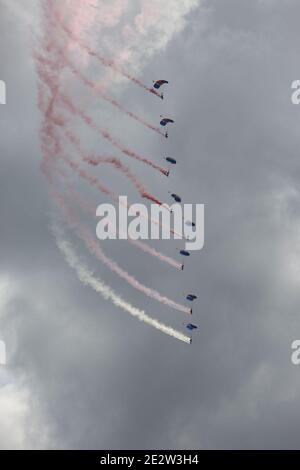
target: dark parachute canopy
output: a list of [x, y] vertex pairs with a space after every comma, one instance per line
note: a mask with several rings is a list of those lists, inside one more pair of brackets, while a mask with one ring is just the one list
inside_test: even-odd
[[184, 256], [189, 257], [190, 256], [190, 252], [189, 252], [185, 250], [181, 250], [180, 253], [183, 257]]
[[190, 323], [186, 325], [186, 328], [192, 331], [196, 329], [197, 329], [199, 328], [195, 325], [191, 323]]
[[171, 196], [176, 202], [180, 203], [182, 201], [181, 197], [176, 194], [172, 193]]
[[190, 221], [186, 221], [185, 224], [188, 226], [192, 227], [196, 227], [196, 224], [194, 222]]
[[193, 301], [197, 299], [197, 296], [193, 294], [188, 294], [186, 298], [188, 300], [192, 302]]
[[156, 89], [160, 89], [161, 86], [165, 84], [168, 84], [169, 82], [165, 80], [160, 80], [152, 82], [154, 83], [153, 87]]
[[167, 162], [168, 162], [175, 165], [176, 163], [177, 165], [177, 161], [175, 159], [168, 157], [166, 158], [165, 158]]
[[175, 121], [169, 118], [164, 118], [160, 121], [160, 125], [164, 127], [168, 124], [170, 123], [174, 123]]

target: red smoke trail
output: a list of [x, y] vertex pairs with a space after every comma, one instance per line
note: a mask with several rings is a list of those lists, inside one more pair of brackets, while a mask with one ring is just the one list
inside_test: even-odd
[[[58, 51], [64, 63], [79, 80], [97, 94], [104, 100], [108, 102], [119, 110], [146, 127], [164, 137], [165, 135], [159, 128], [152, 125], [139, 116], [123, 107], [118, 101], [111, 97], [105, 94], [103, 87], [98, 85], [90, 80], [81, 72], [75, 66], [71, 61], [65, 54], [63, 50]], [[44, 65], [48, 65], [49, 67], [53, 67], [53, 61], [50, 60], [37, 54], [36, 55], [36, 59]]]
[[66, 136], [75, 148], [81, 157], [83, 161], [85, 161], [89, 164], [95, 166], [105, 163], [111, 164], [118, 170], [124, 174], [131, 182], [138, 191], [141, 197], [146, 198], [151, 201], [159, 205], [163, 206], [164, 204], [159, 200], [149, 193], [145, 188], [135, 176], [129, 169], [129, 168], [122, 164], [120, 160], [115, 157], [108, 157], [96, 156], [92, 154], [88, 154], [84, 151], [82, 147], [79, 139], [73, 133], [66, 129], [64, 132]]
[[[115, 157], [108, 156], [106, 157], [100, 156], [96, 156], [90, 153], [86, 153], [81, 146], [80, 139], [76, 136], [69, 130], [65, 128], [64, 134], [69, 141], [74, 147], [80, 156], [82, 160], [86, 162], [90, 165], [95, 166], [105, 163], [112, 164], [116, 169], [120, 171], [130, 180], [133, 185], [138, 191], [142, 197], [148, 199], [156, 204], [169, 209], [164, 202], [163, 203], [158, 199], [147, 191], [145, 188], [135, 176], [127, 167], [123, 165], [121, 161]], [[161, 226], [165, 226], [159, 220], [149, 219], [154, 223]], [[182, 235], [171, 229], [170, 232], [174, 235]]]
[[145, 121], [145, 120], [138, 116], [134, 113], [126, 109], [119, 103], [114, 99], [106, 95], [102, 89], [86, 77], [67, 59], [66, 58], [66, 63], [70, 69], [73, 73], [75, 75], [87, 86], [102, 97], [106, 101], [118, 109], [126, 114], [133, 119], [137, 121], [149, 129], [159, 134], [165, 138], [165, 134], [158, 128]]
[[88, 54], [92, 57], [95, 57], [103, 66], [108, 67], [115, 71], [146, 91], [157, 96], [161, 98], [160, 94], [152, 88], [146, 85], [138, 79], [127, 72], [121, 67], [113, 61], [103, 57], [98, 53], [94, 51], [79, 37], [65, 24], [59, 14], [56, 10], [53, 5], [53, 1], [48, 0], [50, 8], [55, 19], [62, 29], [67, 35], [70, 39], [76, 43]]
[[[56, 170], [63, 180], [64, 187], [67, 187], [67, 198], [72, 200], [72, 201], [76, 200], [82, 210], [87, 213], [94, 217], [95, 217], [95, 208], [82, 197], [73, 187], [67, 180], [66, 176], [63, 170], [56, 168]], [[183, 265], [175, 260], [165, 255], [153, 248], [148, 245], [144, 242], [139, 240], [133, 240], [130, 238], [128, 238], [128, 242], [140, 249], [146, 253], [162, 261], [179, 270], [182, 270]]]
[[126, 281], [130, 285], [137, 290], [153, 299], [158, 301], [163, 304], [183, 313], [191, 314], [191, 310], [187, 307], [172, 300], [167, 297], [162, 295], [157, 291], [144, 285], [131, 275], [124, 270], [114, 261], [107, 256], [100, 247], [91, 231], [85, 227], [81, 225], [73, 210], [68, 206], [63, 198], [57, 192], [53, 191], [53, 197], [59, 205], [60, 209], [64, 212], [69, 225], [74, 229], [78, 237], [83, 241], [90, 252], [96, 256], [96, 258], [109, 268], [113, 272]]
[[[149, 166], [158, 171], [166, 176], [169, 176], [169, 171], [157, 165], [150, 160], [142, 156], [125, 146], [116, 139], [108, 130], [98, 126], [90, 116], [86, 115], [84, 111], [78, 106], [76, 106], [68, 96], [60, 91], [57, 91], [56, 96], [57, 103], [61, 104], [65, 108], [73, 115], [77, 115], [91, 128], [101, 135], [105, 139], [108, 141], [125, 155]], [[54, 90], [58, 88], [53, 79], [53, 75], [46, 71], [40, 67], [39, 75], [48, 86], [50, 90]]]
[[[119, 202], [118, 195], [105, 186], [100, 182], [98, 178], [92, 176], [87, 173], [79, 167], [78, 163], [74, 162], [68, 155], [66, 155], [61, 149], [60, 156], [77, 174], [96, 188], [101, 192], [107, 195], [112, 198], [115, 202]], [[160, 201], [150, 194], [146, 193], [141, 193], [142, 197], [146, 198], [159, 205], [164, 206]], [[109, 157], [108, 158], [104, 158], [102, 163], [107, 163], [115, 165], [117, 159]], [[158, 220], [152, 219], [147, 217], [147, 219], [159, 226], [165, 226]], [[174, 235], [182, 235], [171, 229], [170, 232]], [[128, 203], [124, 206], [128, 209]], [[118, 162], [116, 168], [120, 169], [119, 168]], [[178, 264], [182, 269], [182, 264]]]
[[[191, 310], [187, 307], [172, 300], [167, 297], [162, 295], [157, 291], [144, 285], [124, 270], [114, 261], [107, 256], [100, 247], [91, 231], [81, 225], [74, 211], [70, 209], [70, 208], [62, 196], [55, 189], [52, 177], [52, 173], [49, 173], [49, 167], [46, 163], [44, 167], [46, 178], [50, 184], [52, 196], [65, 215], [69, 225], [74, 229], [77, 235], [85, 244], [89, 251], [95, 255], [99, 261], [100, 261], [116, 274], [123, 279], [134, 288], [148, 296], [176, 310], [184, 313], [191, 314]], [[51, 158], [51, 153], [49, 149], [44, 149], [47, 163], [52, 165]], [[47, 138], [49, 135], [49, 128], [47, 131]]]
[[129, 148], [120, 143], [108, 130], [102, 128], [95, 123], [92, 118], [88, 116], [77, 106], [75, 106], [65, 94], [60, 94], [60, 98], [61, 102], [71, 113], [76, 114], [89, 126], [97, 132], [101, 134], [103, 138], [107, 140], [114, 146], [120, 150], [125, 155], [143, 163], [149, 166], [163, 174], [168, 176], [169, 172], [165, 169], [154, 163], [150, 160], [129, 149]]
[[[134, 246], [140, 249], [146, 253], [162, 261], [179, 270], [182, 270], [182, 264], [171, 258], [165, 255], [153, 248], [148, 245], [144, 242], [139, 240], [133, 240], [130, 238], [128, 238], [128, 242]], [[70, 183], [66, 183], [66, 177], [64, 173], [58, 170], [64, 180], [64, 185], [67, 186], [68, 191], [67, 192], [67, 198], [72, 200], [72, 201], [76, 200], [80, 207], [83, 211], [89, 214], [93, 217], [95, 217], [95, 208], [90, 204], [74, 189]]]
[[[114, 165], [118, 169], [125, 174], [137, 189], [142, 197], [164, 207], [166, 205], [146, 191], [144, 187], [130, 171], [127, 167], [124, 166], [119, 160], [114, 157], [102, 157], [85, 154], [81, 146], [80, 141], [77, 137], [68, 130], [65, 130], [64, 133], [80, 155], [82, 159], [92, 165], [97, 165], [101, 163], [109, 163]], [[66, 156], [61, 149], [60, 155], [78, 175], [86, 180], [100, 191], [110, 196], [114, 200], [118, 203], [118, 196], [100, 183], [98, 179], [91, 176], [82, 170], [67, 156]], [[151, 219], [156, 225], [163, 225], [158, 220]], [[51, 113], [47, 112], [46, 114], [48, 118], [52, 120]], [[173, 230], [169, 231], [174, 235], [178, 233]], [[51, 108], [52, 106], [52, 100], [51, 101]]]
[[[63, 159], [77, 174], [103, 193], [111, 197], [114, 201], [118, 202], [118, 195], [114, 193], [108, 188], [101, 184], [97, 178], [91, 176], [78, 167], [80, 166], [64, 153], [60, 145], [60, 151], [59, 158]], [[182, 264], [163, 254], [145, 244], [145, 243], [129, 239], [127, 240], [145, 252], [150, 254], [178, 269], [182, 270]], [[129, 173], [131, 177], [130, 180], [136, 185], [139, 190], [145, 190], [125, 166], [114, 157], [103, 157], [100, 163], [107, 163], [115, 165], [117, 169], [123, 168], [125, 174]], [[76, 147], [79, 153], [85, 161], [96, 161], [91, 157], [87, 157], [82, 150], [79, 139], [68, 130], [66, 130], [65, 134]], [[83, 210], [86, 210], [93, 215], [95, 215], [94, 209], [81, 199], [78, 193], [76, 197]], [[54, 130], [52, 133], [52, 138], [58, 139], [58, 135], [54, 137]], [[148, 198], [156, 199], [148, 194]], [[98, 162], [100, 159], [98, 156]], [[61, 176], [65, 176], [62, 173]]]
[[[80, 109], [73, 105], [72, 101], [67, 97], [61, 93], [59, 75], [64, 66], [59, 60], [55, 69], [55, 75], [45, 74], [45, 70], [38, 67], [40, 79], [50, 87], [51, 97], [48, 107], [44, 112], [45, 117], [41, 132], [42, 147], [44, 155], [43, 170], [52, 188], [54, 183], [53, 176], [55, 169], [55, 162], [59, 159], [62, 152], [62, 144], [55, 130], [55, 125], [64, 128], [65, 124], [65, 119], [56, 113], [55, 106], [63, 105], [71, 114], [77, 114], [89, 125], [113, 143], [111, 135], [107, 131], [100, 128]], [[156, 291], [145, 286], [138, 281], [117, 265], [118, 264], [106, 256], [96, 242], [92, 233], [80, 224], [74, 212], [70, 211], [68, 207], [60, 197], [52, 189], [52, 195], [66, 214], [68, 222], [75, 230], [77, 234], [96, 257], [114, 272], [129, 283], [130, 285], [146, 295], [184, 313], [191, 313], [188, 308], [169, 299]], [[118, 143], [122, 152], [129, 156], [148, 164], [147, 160], [134, 153], [131, 155], [129, 150]], [[45, 97], [39, 96], [39, 102], [41, 109], [45, 108]], [[151, 166], [156, 169], [163, 170], [152, 164]]]
[[[146, 192], [145, 188], [144, 188], [130, 171], [130, 170], [123, 166], [121, 162], [114, 157], [99, 157], [89, 156], [84, 153], [80, 145], [79, 139], [67, 130], [65, 133], [73, 144], [76, 145], [78, 152], [82, 157], [82, 159], [92, 165], [99, 164], [112, 164], [117, 169], [121, 171], [133, 184], [137, 189], [142, 197], [164, 207], [165, 205], [151, 194]], [[78, 163], [74, 162], [70, 157], [61, 150], [60, 157], [81, 177], [101, 192], [111, 197], [115, 202], [119, 202], [118, 195], [102, 184], [99, 179], [92, 176], [79, 167]], [[149, 220], [159, 226], [165, 226], [158, 220], [146, 218]], [[178, 233], [173, 230], [169, 230], [174, 235]], [[182, 269], [182, 264], [178, 264]], [[128, 209], [128, 204], [126, 206]]]

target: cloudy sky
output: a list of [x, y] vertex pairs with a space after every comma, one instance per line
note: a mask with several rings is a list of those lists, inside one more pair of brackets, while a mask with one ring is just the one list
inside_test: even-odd
[[[126, 117], [70, 77], [64, 77], [65, 88], [102, 125], [112, 130], [125, 144], [162, 164], [166, 153], [179, 161], [169, 180], [134, 161], [125, 160], [157, 197], [168, 201], [168, 190], [180, 193], [185, 202], [205, 204], [205, 248], [193, 254], [183, 274], [121, 242], [109, 242], [104, 249], [139, 280], [181, 303], [185, 292], [194, 292], [200, 297], [194, 309], [194, 321], [200, 326], [190, 347], [134, 319], [82, 283], [61, 254], [50, 229], [51, 217], [58, 213], [40, 164], [43, 158], [40, 136], [42, 116], [38, 108], [38, 79], [32, 51], [39, 51], [46, 26], [41, 8], [42, 0], [0, 0], [0, 78], [7, 84], [7, 104], [0, 106], [1, 125], [0, 208], [0, 337], [7, 345], [7, 366], [0, 369], [0, 448], [140, 449], [185, 449], [298, 448], [300, 368], [291, 363], [291, 343], [300, 336], [300, 199], [299, 131], [300, 107], [291, 104], [291, 82], [300, 78], [298, 47], [300, 5], [298, 0], [168, 0], [148, 2], [140, 0], [93, 1], [95, 21], [89, 25], [91, 12], [86, 10], [84, 39], [110, 57], [122, 55], [127, 69], [149, 86], [158, 77], [171, 81], [163, 102], [118, 76], [112, 76], [97, 63], [84, 64], [92, 80], [110, 80], [109, 92], [127, 108], [155, 124], [162, 113], [173, 115], [176, 122], [167, 141]], [[67, 229], [67, 236], [90, 269], [136, 307], [181, 330], [185, 316], [137, 292], [91, 256], [76, 235]], [[113, 148], [72, 120], [71, 129], [85, 138], [100, 153]], [[96, 204], [102, 201], [101, 196], [76, 180], [77, 189]], [[152, 245], [179, 260], [175, 244], [163, 242]], [[104, 173], [105, 181], [121, 191], [124, 182], [112, 173]], [[54, 37], [65, 45], [63, 34]], [[101, 168], [94, 175], [101, 176]]]

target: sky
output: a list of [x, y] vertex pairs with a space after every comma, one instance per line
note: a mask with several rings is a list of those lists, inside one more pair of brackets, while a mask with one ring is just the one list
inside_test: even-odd
[[[182, 303], [186, 292], [198, 294], [193, 320], [199, 327], [190, 346], [138, 321], [82, 283], [59, 251], [51, 226], [54, 217], [60, 217], [41, 166], [43, 159], [40, 130], [44, 119], [38, 105], [38, 74], [33, 52], [41, 53], [46, 26], [41, 0], [0, 0], [0, 77], [7, 85], [7, 105], [0, 105], [1, 140], [0, 195], [0, 339], [7, 344], [7, 366], [0, 366], [0, 449], [299, 449], [298, 424], [300, 417], [300, 369], [291, 362], [291, 343], [300, 337], [300, 222], [299, 107], [291, 103], [291, 83], [300, 78], [298, 49], [300, 3], [296, 0], [170, 0], [147, 2], [143, 0], [91, 1], [79, 34], [88, 44], [108, 57], [117, 57], [128, 71], [150, 86], [153, 79], [166, 78], [170, 82], [163, 102], [87, 57], [71, 40], [67, 50], [91, 80], [107, 84], [109, 94], [128, 109], [156, 125], [161, 113], [175, 117], [168, 141], [123, 114], [81, 84], [70, 72], [62, 78], [64, 90], [105, 128], [109, 128], [122, 142], [161, 165], [166, 154], [179, 160], [169, 179], [126, 157], [117, 154], [157, 197], [170, 202], [168, 191], [178, 192], [187, 203], [205, 204], [205, 247], [191, 256], [182, 273], [120, 241], [105, 243], [105, 251], [145, 284]], [[136, 291], [94, 258], [65, 223], [64, 232], [85, 265], [135, 307], [181, 331], [186, 316]], [[67, 123], [86, 145], [100, 153], [117, 151], [72, 115]], [[93, 175], [141, 202], [136, 193], [122, 177], [109, 170], [96, 167]], [[103, 196], [67, 172], [79, 192], [97, 205], [103, 201]], [[179, 260], [175, 242], [160, 241], [152, 246]], [[56, 46], [66, 47], [68, 40], [62, 32], [54, 35]], [[70, 14], [70, 24], [77, 29], [76, 10]], [[95, 223], [84, 219], [95, 230]]]

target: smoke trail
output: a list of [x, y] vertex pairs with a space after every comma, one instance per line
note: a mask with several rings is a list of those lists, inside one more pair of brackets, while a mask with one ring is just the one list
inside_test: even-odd
[[[74, 64], [66, 55], [62, 49], [58, 48], [57, 47], [56, 51], [61, 57], [64, 63], [70, 70], [82, 83], [88, 87], [103, 99], [131, 118], [135, 120], [149, 129], [155, 132], [164, 137], [165, 135], [159, 128], [152, 125], [139, 116], [123, 107], [118, 101], [111, 97], [107, 95], [104, 91], [103, 86], [98, 85], [86, 77], [80, 70], [76, 68]], [[42, 56], [36, 53], [36, 58], [40, 63], [49, 67], [53, 67], [53, 61]]]
[[122, 163], [118, 158], [110, 156], [103, 157], [101, 156], [96, 156], [92, 154], [87, 154], [83, 149], [80, 142], [80, 139], [67, 129], [64, 129], [64, 133], [68, 140], [74, 147], [79, 154], [82, 160], [93, 166], [96, 166], [102, 164], [109, 164], [113, 165], [116, 169], [126, 176], [133, 185], [138, 191], [141, 197], [145, 198], [159, 205], [164, 206], [164, 203], [148, 192], [142, 184], [130, 170], [129, 168], [122, 164]]
[[[144, 242], [139, 240], [132, 240], [131, 238], [127, 238], [129, 243], [163, 262], [164, 262], [177, 269], [182, 270], [183, 266], [182, 264], [158, 251]], [[68, 192], [67, 191], [68, 196], [71, 196], [72, 200], [76, 200], [80, 207], [83, 211], [88, 213], [95, 218], [95, 208], [85, 200], [82, 197], [72, 186], [71, 184], [66, 182], [66, 177], [62, 170], [57, 169], [64, 181], [64, 186], [67, 186]]]
[[[71, 159], [68, 155], [63, 152], [61, 152], [59, 156], [62, 159], [82, 178], [88, 182], [93, 186], [103, 193], [109, 196], [116, 202], [118, 202], [118, 195], [100, 182], [98, 178], [92, 176], [85, 171], [79, 167], [78, 163]], [[119, 166], [118, 160], [113, 157], [107, 157], [98, 163], [104, 163], [111, 164], [117, 168], [120, 169], [123, 168]], [[163, 203], [150, 194], [142, 191], [141, 196], [159, 205], [163, 206]], [[123, 173], [128, 176], [126, 172]]]
[[91, 287], [98, 293], [102, 295], [107, 300], [111, 300], [114, 305], [122, 309], [134, 317], [147, 324], [155, 328], [163, 333], [188, 344], [191, 344], [191, 338], [180, 332], [147, 315], [144, 311], [135, 307], [117, 294], [99, 278], [95, 277], [85, 265], [80, 262], [70, 242], [66, 240], [62, 231], [55, 222], [52, 226], [52, 230], [56, 240], [57, 245], [64, 257], [68, 265], [75, 270], [79, 279], [82, 283]]
[[125, 155], [149, 166], [158, 171], [166, 176], [170, 175], [169, 174], [168, 170], [165, 169], [154, 163], [150, 160], [144, 157], [133, 151], [119, 142], [107, 129], [102, 128], [96, 124], [90, 116], [86, 115], [84, 111], [78, 106], [76, 106], [68, 96], [60, 91], [51, 74], [39, 66], [38, 67], [40, 76], [44, 81], [50, 89], [51, 91], [55, 90], [56, 101], [69, 111], [71, 114], [79, 116], [87, 125], [101, 135], [105, 139], [108, 141]]
[[[52, 188], [52, 194], [53, 198], [65, 214], [69, 225], [74, 229], [77, 235], [85, 244], [91, 253], [92, 253], [106, 266], [133, 287], [148, 296], [176, 310], [190, 314], [191, 310], [185, 306], [177, 303], [167, 297], [163, 296], [158, 292], [145, 286], [118, 266], [119, 265], [104, 254], [104, 253], [96, 242], [91, 232], [80, 224], [76, 216], [66, 203], [63, 197], [57, 193], [54, 187], [51, 172], [49, 175], [49, 164], [52, 168], [53, 163], [51, 157], [51, 151], [48, 147], [43, 150], [46, 152], [46, 161], [44, 167], [45, 174]], [[57, 136], [55, 134], [50, 134], [52, 139], [57, 140]], [[101, 189], [105, 191], [110, 191], [105, 188]], [[46, 132], [50, 132], [49, 127]]]
[[146, 85], [138, 79], [130, 74], [121, 67], [114, 62], [102, 56], [98, 53], [94, 51], [75, 33], [65, 24], [60, 15], [56, 10], [53, 5], [53, 0], [48, 0], [49, 6], [56, 21], [69, 38], [80, 46], [88, 55], [97, 59], [103, 66], [111, 68], [113, 70], [129, 80], [136, 85], [137, 85], [146, 91], [155, 95], [161, 97], [157, 91]]
[[[83, 110], [73, 104], [71, 99], [60, 91], [60, 73], [63, 69], [66, 66], [56, 54], [56, 65], [50, 75], [46, 72], [45, 68], [38, 66], [38, 70], [41, 80], [49, 86], [51, 94], [51, 99], [47, 110], [45, 113], [45, 119], [41, 133], [42, 139], [42, 146], [45, 158], [43, 163], [45, 173], [50, 183], [53, 187], [53, 171], [55, 162], [59, 157], [62, 150], [62, 146], [60, 141], [55, 134], [55, 125], [64, 126], [64, 120], [59, 118], [54, 109], [54, 105], [60, 105], [67, 109], [71, 115], [74, 114], [79, 116], [86, 124], [99, 133], [108, 140], [126, 155], [143, 162], [160, 171], [164, 174], [167, 174], [166, 170], [161, 168], [122, 145], [106, 130], [98, 126], [90, 117], [85, 114]], [[184, 313], [191, 313], [188, 308], [173, 301], [163, 296], [156, 291], [145, 286], [138, 281], [117, 265], [118, 264], [106, 256], [94, 239], [93, 234], [80, 224], [73, 212], [69, 210], [64, 201], [53, 191], [54, 198], [59, 204], [66, 214], [69, 225], [74, 228], [76, 233], [84, 242], [89, 249], [101, 262], [118, 275], [129, 283], [133, 287], [148, 296], [159, 301], [164, 304]], [[49, 40], [45, 45], [45, 50], [48, 51], [52, 50], [50, 37], [54, 42], [53, 35], [53, 29], [49, 34]], [[50, 154], [54, 152], [55, 157], [54, 162]], [[48, 4], [53, 4], [53, 2], [48, 2]]]
[[[121, 168], [145, 198], [144, 193], [145, 189], [138, 181], [135, 177], [119, 160], [114, 157], [101, 157], [89, 156], [85, 154], [81, 146], [80, 141], [73, 133], [68, 130], [64, 130], [64, 133], [69, 140], [74, 146], [84, 161], [86, 161], [92, 165], [100, 163], [109, 163], [114, 165], [117, 169]], [[109, 189], [101, 184], [99, 180], [86, 173], [72, 160], [64, 153], [60, 146], [60, 152], [59, 157], [65, 161], [76, 173], [94, 186], [101, 192], [111, 197], [114, 201], [118, 202], [118, 196]], [[179, 270], [183, 270], [183, 265], [169, 257], [159, 252], [142, 242], [129, 239], [129, 241], [144, 251], [158, 258]], [[146, 196], [151, 200], [162, 205], [162, 203], [149, 194]], [[58, 139], [52, 129], [51, 136], [52, 139], [58, 141]], [[150, 218], [155, 224], [165, 226], [161, 222]], [[171, 233], [175, 234], [175, 230], [171, 230]], [[92, 215], [94, 215], [94, 211], [92, 209]], [[86, 203], [84, 205], [86, 209]]]
[[74, 212], [66, 203], [64, 199], [55, 191], [53, 189], [52, 194], [58, 205], [64, 213], [69, 226], [73, 228], [78, 236], [85, 244], [91, 253], [95, 255], [98, 260], [100, 261], [112, 271], [134, 288], [151, 298], [167, 306], [183, 313], [192, 314], [191, 309], [170, 299], [167, 297], [162, 295], [157, 291], [144, 285], [139, 281], [123, 269], [114, 261], [107, 256], [103, 251], [90, 230], [80, 224], [77, 217]]
[[[64, 62], [64, 63], [79, 80], [91, 89], [105, 100], [125, 114], [143, 125], [149, 129], [154, 131], [164, 137], [165, 135], [159, 128], [152, 125], [139, 116], [123, 107], [118, 101], [107, 95], [105, 93], [102, 87], [89, 80], [85, 75], [81, 73], [64, 53], [62, 50], [56, 50], [61, 56]], [[35, 54], [35, 57], [40, 63], [49, 67], [53, 67], [54, 65], [53, 61], [42, 56], [38, 54]]]
[[[67, 138], [72, 144], [83, 160], [84, 161], [93, 166], [105, 163], [113, 165], [116, 169], [121, 171], [132, 183], [140, 193], [141, 197], [145, 198], [156, 204], [166, 208], [166, 209], [170, 210], [169, 206], [162, 202], [147, 191], [143, 185], [139, 181], [130, 171], [130, 170], [121, 163], [120, 160], [115, 157], [106, 157], [96, 156], [92, 154], [86, 154], [81, 146], [80, 141], [74, 134], [67, 129], [64, 129], [64, 133]], [[67, 156], [61, 152], [61, 156], [77, 173], [91, 184], [101, 191], [111, 196], [114, 201], [118, 202], [118, 196], [102, 185], [97, 178], [93, 178], [82, 170]], [[149, 220], [159, 226], [167, 228], [169, 231], [169, 227], [165, 224], [156, 219], [150, 218]], [[170, 229], [171, 234], [180, 236], [182, 239], [182, 234], [178, 233], [174, 229]], [[182, 264], [178, 264], [178, 268], [182, 269]]]
[[61, 93], [60, 98], [61, 103], [72, 113], [77, 115], [89, 126], [98, 133], [100, 133], [103, 138], [107, 140], [120, 151], [127, 156], [132, 158], [147, 165], [158, 171], [168, 177], [169, 172], [165, 169], [154, 163], [150, 160], [129, 149], [129, 148], [120, 143], [108, 130], [102, 128], [95, 123], [91, 117], [86, 115], [83, 110], [76, 106], [72, 102], [66, 95]]
[[81, 80], [82, 82], [96, 93], [100, 95], [102, 99], [108, 102], [115, 107], [120, 111], [126, 114], [126, 115], [140, 123], [149, 129], [155, 132], [164, 137], [165, 135], [159, 128], [154, 126], [143, 119], [134, 113], [126, 109], [118, 102], [114, 99], [105, 94], [103, 90], [85, 76], [73, 65], [69, 59], [65, 58], [66, 64], [75, 76]]

